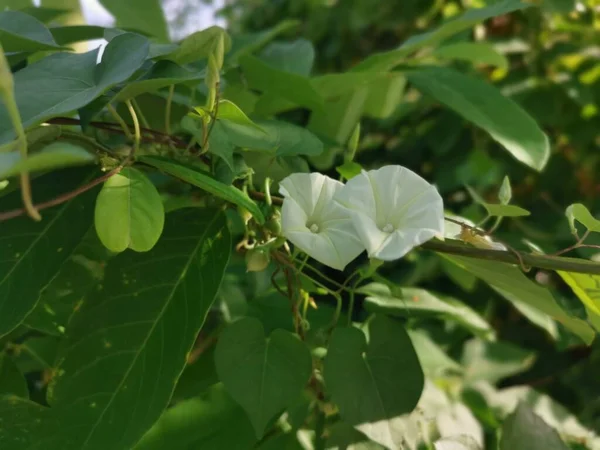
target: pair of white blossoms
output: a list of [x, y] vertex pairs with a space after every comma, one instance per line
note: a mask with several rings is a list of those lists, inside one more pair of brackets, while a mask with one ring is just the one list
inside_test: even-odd
[[284, 197], [282, 209], [282, 231], [284, 236], [298, 248], [316, 260], [340, 271], [366, 249], [371, 259], [389, 261], [401, 258], [413, 248], [435, 237], [444, 238], [444, 218], [443, 201], [436, 188], [414, 172], [401, 166], [391, 165], [375, 170], [363, 171], [344, 184], [319, 173], [298, 173], [290, 175], [280, 182], [280, 192]]

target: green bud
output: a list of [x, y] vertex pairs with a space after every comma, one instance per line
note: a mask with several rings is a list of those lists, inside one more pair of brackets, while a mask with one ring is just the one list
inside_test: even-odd
[[270, 255], [267, 249], [261, 248], [256, 248], [248, 250], [245, 257], [247, 269], [248, 272], [259, 272], [264, 270], [268, 267], [270, 260]]
[[265, 226], [270, 232], [276, 236], [280, 235], [282, 229], [281, 224], [281, 217], [280, 212], [276, 210], [269, 220], [266, 222]]

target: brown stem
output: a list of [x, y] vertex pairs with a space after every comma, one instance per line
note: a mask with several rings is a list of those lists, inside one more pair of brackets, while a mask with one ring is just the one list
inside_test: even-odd
[[[256, 191], [249, 191], [248, 193], [250, 197], [256, 200], [262, 201], [266, 201], [266, 196], [264, 193]], [[275, 205], [280, 206], [283, 204], [283, 198], [279, 197], [271, 196], [272, 203]]]

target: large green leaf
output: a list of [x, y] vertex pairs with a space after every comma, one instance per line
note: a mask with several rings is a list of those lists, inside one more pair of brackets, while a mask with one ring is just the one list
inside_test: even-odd
[[170, 160], [166, 158], [155, 156], [143, 156], [138, 159], [142, 162], [154, 167], [186, 182], [202, 189], [216, 196], [246, 209], [252, 214], [259, 223], [264, 223], [264, 217], [257, 204], [253, 201], [244, 193], [233, 186], [223, 184], [215, 179], [208, 173], [199, 170]]
[[460, 42], [443, 46], [436, 49], [432, 54], [439, 58], [454, 60], [463, 60], [478, 64], [485, 64], [495, 66], [502, 69], [507, 70], [509, 65], [507, 57], [495, 49], [490, 43], [482, 42]]
[[[106, 46], [100, 65], [96, 64], [98, 49], [82, 54], [59, 53], [51, 55], [15, 73], [15, 96], [24, 126], [29, 126], [53, 116], [68, 113], [84, 106], [99, 96], [110, 87], [128, 79], [143, 63], [148, 53], [149, 44], [147, 39], [139, 35], [128, 33], [116, 37]], [[0, 143], [10, 140], [14, 135], [6, 109], [0, 105]]]
[[[167, 448], [174, 450], [181, 450], [200, 449], [204, 450], [245, 449], [253, 448], [257, 441], [250, 421], [241, 407], [231, 399], [221, 384], [216, 384], [201, 396], [182, 401], [165, 412], [162, 416], [144, 436], [134, 450], [163, 450]], [[235, 425], [235, 432], [230, 428]]]
[[428, 291], [416, 288], [396, 288], [392, 291], [389, 286], [379, 283], [372, 283], [360, 288], [359, 292], [367, 296], [364, 305], [367, 310], [402, 317], [439, 316], [444, 319], [457, 322], [477, 335], [486, 338], [493, 338], [495, 334], [491, 326], [476, 312], [460, 301], [451, 298], [439, 297]]
[[531, 3], [526, 3], [519, 0], [500, 0], [484, 8], [471, 9], [459, 16], [448, 21], [436, 29], [432, 31], [417, 35], [410, 38], [398, 49], [373, 55], [369, 57], [353, 68], [353, 71], [386, 71], [401, 63], [404, 59], [414, 51], [423, 47], [436, 45], [452, 36], [472, 27], [478, 23], [494, 17], [503, 15], [533, 6]]
[[404, 439], [399, 429], [394, 427], [394, 419], [413, 410], [417, 404], [424, 386], [424, 377], [419, 361], [409, 337], [401, 324], [384, 316], [376, 315], [369, 323], [369, 341], [367, 345], [364, 333], [355, 328], [337, 328], [332, 334], [324, 364], [324, 377], [326, 388], [339, 408], [341, 417], [346, 422], [354, 426], [374, 441], [393, 449], [401, 448]]
[[[231, 240], [224, 215], [218, 211], [189, 208], [169, 214], [161, 240], [148, 254], [125, 252], [115, 257], [107, 266], [105, 279], [71, 320], [66, 341], [59, 351], [57, 368], [48, 395], [49, 408], [41, 411], [28, 408], [29, 417], [18, 426], [0, 430], [0, 443], [9, 448], [80, 450], [130, 450], [159, 417], [168, 404], [175, 385], [216, 294], [229, 259]], [[2, 414], [23, 413], [23, 408], [2, 406]], [[23, 437], [25, 427], [29, 433]]]
[[215, 355], [215, 360], [218, 376], [231, 396], [242, 406], [249, 416], [258, 438], [262, 437], [268, 424], [298, 397], [309, 380], [312, 369], [311, 356], [308, 348], [298, 337], [287, 331], [277, 329], [266, 339], [262, 324], [257, 319], [245, 318], [234, 323], [224, 330], [219, 339]]
[[[55, 207], [42, 211], [42, 222], [35, 222], [25, 216], [0, 222], [0, 310], [0, 336], [7, 334], [23, 321], [29, 312], [35, 307], [41, 291], [53, 278], [61, 265], [72, 253], [93, 223], [93, 199], [97, 192], [97, 188], [89, 191]], [[33, 182], [33, 192], [38, 201], [49, 200], [76, 188], [91, 177], [90, 171], [70, 169], [42, 176]], [[21, 208], [21, 193], [17, 191], [2, 199], [2, 209]]]
[[14, 395], [25, 399], [29, 398], [29, 393], [26, 380], [10, 356], [3, 352], [0, 352], [0, 395]]
[[100, 0], [100, 2], [116, 19], [118, 27], [135, 29], [157, 38], [161, 41], [169, 41], [169, 35], [166, 20], [162, 9], [160, 0]]
[[591, 343], [595, 336], [594, 330], [583, 320], [570, 316], [564, 311], [560, 307], [550, 292], [543, 287], [530, 280], [515, 266], [508, 264], [492, 261], [487, 261], [460, 256], [443, 254], [442, 256], [450, 261], [481, 279], [487, 283], [502, 296], [516, 305], [524, 304], [546, 314], [551, 318], [556, 320], [578, 336], [586, 343]]
[[228, 52], [231, 46], [231, 39], [222, 27], [213, 26], [204, 30], [196, 32], [183, 39], [178, 48], [171, 52], [162, 56], [181, 64], [187, 64], [199, 60], [207, 58], [212, 51], [218, 39], [223, 35], [224, 43], [224, 53]]
[[313, 46], [311, 42], [305, 39], [300, 39], [290, 42], [274, 42], [265, 47], [258, 57], [270, 65], [285, 72], [294, 73], [303, 76], [309, 76], [313, 65], [315, 54]]
[[496, 88], [477, 78], [468, 76], [449, 68], [433, 67], [406, 72], [407, 79], [421, 91], [444, 104], [489, 133], [491, 137], [505, 147], [516, 159], [530, 167], [540, 171], [545, 167], [550, 155], [549, 139], [541, 130], [534, 119], [509, 98], [503, 96]]
[[72, 26], [60, 26], [51, 28], [50, 31], [58, 44], [65, 45], [83, 41], [98, 39], [102, 39], [104, 35], [106, 28], [104, 27], [92, 25], [74, 25]]
[[102, 243], [110, 250], [114, 252], [121, 252], [129, 248], [138, 252], [145, 252], [152, 249], [160, 237], [164, 224], [164, 209], [161, 197], [153, 183], [141, 172], [133, 168], [124, 168], [121, 172], [109, 178], [104, 184], [96, 200], [95, 215], [95, 228]]
[[499, 447], [500, 450], [568, 450], [568, 448], [563, 442], [556, 431], [548, 425], [538, 416], [525, 403], [521, 403], [513, 414], [508, 417], [502, 427], [502, 436]]
[[89, 164], [96, 160], [96, 156], [79, 146], [66, 142], [55, 142], [42, 149], [41, 151], [30, 154], [27, 159], [23, 160], [19, 151], [14, 151], [6, 153], [0, 153], [0, 179], [5, 179], [17, 175], [23, 171], [32, 172], [43, 171], [65, 167]]
[[61, 48], [54, 40], [53, 36], [45, 25], [37, 19], [20, 11], [5, 11], [0, 13], [0, 41], [5, 52], [32, 52], [46, 50], [58, 50]]
[[296, 28], [302, 23], [297, 20], [291, 20], [287, 19], [282, 21], [270, 29], [254, 33], [242, 33], [233, 35], [231, 49], [228, 55], [226, 55], [226, 64], [230, 64], [235, 65], [241, 56], [252, 53], [259, 50], [279, 35]]

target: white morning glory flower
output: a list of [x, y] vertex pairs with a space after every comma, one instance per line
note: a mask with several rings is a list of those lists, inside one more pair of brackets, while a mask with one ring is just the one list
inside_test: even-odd
[[444, 226], [443, 200], [435, 187], [410, 170], [398, 165], [390, 165], [376, 170], [364, 171], [347, 182], [344, 188], [336, 194], [335, 201], [347, 209], [351, 216], [354, 227], [370, 258], [389, 261], [401, 258], [413, 248], [436, 236], [443, 238]]
[[357, 257], [364, 249], [354, 230], [351, 220], [346, 210], [333, 202], [333, 196], [343, 188], [342, 183], [319, 173], [297, 173], [289, 176], [280, 182], [280, 192], [284, 197], [282, 209], [282, 234], [297, 247], [316, 260], [334, 269], [343, 270], [347, 264]]

